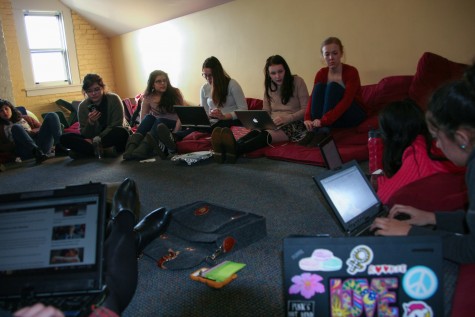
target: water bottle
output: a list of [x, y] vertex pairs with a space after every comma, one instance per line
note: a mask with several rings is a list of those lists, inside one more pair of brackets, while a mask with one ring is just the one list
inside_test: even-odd
[[371, 129], [368, 133], [368, 140], [369, 162], [369, 170], [370, 174], [379, 169], [383, 169], [382, 168], [383, 142], [380, 130], [376, 129]]

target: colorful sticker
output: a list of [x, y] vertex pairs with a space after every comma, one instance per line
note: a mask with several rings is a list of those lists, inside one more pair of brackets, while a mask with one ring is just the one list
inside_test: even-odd
[[315, 316], [315, 305], [314, 301], [304, 301], [290, 300], [289, 302], [288, 300], [287, 311], [287, 317], [311, 317]]
[[422, 300], [426, 299], [432, 296], [436, 291], [438, 287], [438, 280], [436, 274], [429, 268], [425, 266], [416, 266], [409, 269], [403, 278], [402, 283], [404, 291], [411, 297], [415, 299]]
[[293, 283], [289, 289], [289, 294], [301, 294], [304, 298], [309, 299], [313, 297], [317, 293], [325, 293], [325, 288], [322, 282], [323, 279], [319, 274], [303, 273], [300, 275], [293, 276], [291, 280]]
[[354, 275], [360, 272], [364, 272], [367, 266], [372, 262], [373, 258], [373, 252], [371, 248], [365, 245], [359, 245], [354, 247], [350, 253], [349, 257], [346, 262], [348, 266], [347, 270], [348, 274]]
[[368, 268], [368, 272], [366, 272], [370, 275], [378, 275], [389, 274], [387, 275], [394, 274], [402, 274], [406, 273], [407, 269], [407, 265], [405, 264], [394, 265], [386, 264], [375, 265], [371, 264]]
[[434, 316], [433, 313], [432, 308], [425, 303], [426, 302], [418, 301], [410, 301], [412, 302], [402, 304], [404, 310], [403, 317], [430, 317]]
[[326, 249], [315, 249], [313, 252], [311, 257], [304, 258], [299, 261], [299, 266], [301, 270], [308, 271], [336, 271], [342, 269], [342, 260], [337, 257], [335, 257], [331, 251]]

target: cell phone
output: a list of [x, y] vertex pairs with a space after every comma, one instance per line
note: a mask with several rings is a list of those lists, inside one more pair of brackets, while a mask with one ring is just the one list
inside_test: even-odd
[[90, 104], [88, 107], [89, 112], [93, 112], [91, 111], [97, 110], [97, 108], [95, 104]]

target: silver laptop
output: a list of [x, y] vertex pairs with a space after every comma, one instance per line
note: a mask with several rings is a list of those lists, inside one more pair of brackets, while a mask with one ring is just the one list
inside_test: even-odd
[[273, 121], [270, 115], [267, 111], [263, 110], [240, 110], [235, 112], [236, 116], [241, 122], [244, 127], [251, 130], [275, 130], [279, 128]]
[[342, 165], [339, 169], [333, 170], [327, 170], [313, 177], [313, 178], [333, 212], [346, 235], [351, 236], [366, 235], [371, 234], [369, 228], [375, 218], [386, 216], [388, 212], [387, 208], [382, 204], [367, 177], [357, 162], [353, 160]]
[[0, 307], [9, 311], [14, 311], [21, 307], [27, 306], [37, 302], [55, 306], [62, 310], [66, 316], [83, 316], [88, 314], [87, 310], [103, 298], [105, 293], [105, 283], [103, 255], [106, 201], [106, 186], [98, 183], [90, 183], [85, 185], [71, 186], [61, 189], [0, 195], [0, 266]]
[[203, 107], [199, 106], [183, 106], [175, 105], [174, 108], [180, 120], [182, 127], [188, 128], [192, 127], [199, 128], [213, 128], [218, 121], [217, 119], [211, 119], [208, 115]]

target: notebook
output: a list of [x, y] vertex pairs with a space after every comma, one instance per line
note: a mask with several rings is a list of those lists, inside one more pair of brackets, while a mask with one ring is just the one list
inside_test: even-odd
[[283, 240], [283, 266], [285, 309], [287, 317], [323, 316], [444, 316], [443, 301], [443, 279], [441, 238], [434, 236], [376, 237], [288, 237]]
[[332, 136], [330, 135], [326, 135], [321, 142], [317, 143], [325, 163], [325, 165], [328, 169], [333, 170], [338, 169], [342, 166], [343, 162], [337, 147]]
[[105, 284], [103, 266], [103, 248], [105, 221], [106, 186], [98, 183], [90, 183], [85, 185], [71, 186], [58, 189], [0, 195], [0, 269], [0, 306], [7, 310], [14, 311], [21, 307], [30, 305], [39, 301], [56, 306], [64, 312], [66, 316], [82, 316], [87, 314], [87, 308], [105, 295]]
[[270, 115], [267, 111], [263, 110], [240, 110], [234, 112], [244, 127], [250, 130], [275, 130], [279, 128], [273, 121]]
[[191, 127], [202, 128], [213, 128], [218, 121], [217, 119], [210, 119], [204, 108], [200, 106], [183, 106], [175, 105], [174, 108], [181, 122], [181, 126], [187, 128]]
[[379, 199], [368, 179], [357, 162], [353, 160], [342, 165], [339, 169], [333, 170], [327, 170], [313, 177], [313, 178], [332, 210], [341, 227], [347, 236], [355, 236], [365, 234], [370, 234], [369, 227], [376, 217], [386, 216], [388, 211]]

